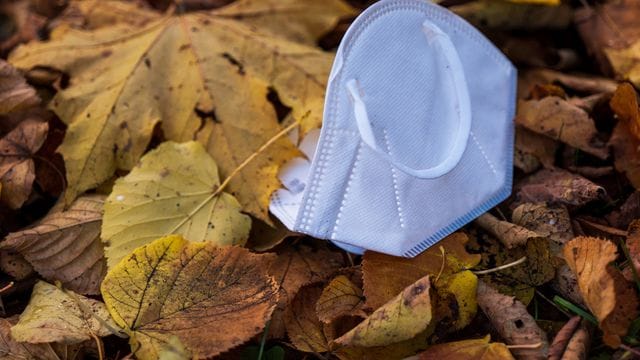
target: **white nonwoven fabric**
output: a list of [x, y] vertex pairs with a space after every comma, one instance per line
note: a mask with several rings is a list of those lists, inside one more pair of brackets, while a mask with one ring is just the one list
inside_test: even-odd
[[330, 240], [352, 252], [360, 252], [364, 249], [400, 256], [414, 256], [464, 225], [506, 198], [511, 193], [516, 73], [515, 68], [484, 36], [458, 16], [439, 6], [421, 0], [383, 0], [366, 9], [352, 24], [340, 44], [328, 82], [321, 133], [309, 133], [300, 146], [307, 159], [295, 159], [281, 169], [280, 178], [284, 187], [273, 194], [269, 210], [291, 230]]

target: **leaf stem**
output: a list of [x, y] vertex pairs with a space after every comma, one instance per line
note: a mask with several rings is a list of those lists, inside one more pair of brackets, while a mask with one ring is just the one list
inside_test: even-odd
[[483, 275], [492, 273], [507, 269], [511, 267], [519, 265], [523, 263], [527, 260], [527, 256], [523, 256], [523, 257], [513, 262], [505, 264], [502, 265], [491, 269], [482, 270], [478, 271], [473, 271], [474, 274], [479, 275]]

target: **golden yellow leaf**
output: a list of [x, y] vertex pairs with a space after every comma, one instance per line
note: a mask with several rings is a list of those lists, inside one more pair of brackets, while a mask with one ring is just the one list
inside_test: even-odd
[[[302, 121], [302, 132], [320, 126], [326, 80], [334, 56], [315, 47], [290, 41], [291, 36], [309, 31], [314, 34], [329, 30], [339, 17], [352, 12], [341, 0], [318, 2], [314, 0], [242, 0], [225, 9], [176, 15], [158, 15], [144, 26], [136, 27], [120, 23], [90, 31], [81, 31], [63, 26], [52, 33], [50, 41], [32, 43], [13, 51], [10, 62], [20, 68], [27, 69], [37, 66], [47, 66], [62, 70], [71, 76], [70, 86], [56, 94], [51, 107], [69, 127], [60, 150], [65, 160], [68, 183], [66, 200], [69, 204], [79, 193], [95, 187], [110, 177], [117, 168], [131, 169], [147, 147], [154, 127], [160, 123], [167, 140], [190, 141], [202, 126], [198, 137], [218, 162], [224, 178], [281, 129], [276, 112], [267, 95], [274, 93], [284, 105], [291, 108], [291, 116]], [[278, 166], [298, 153], [287, 139], [278, 140], [231, 181], [229, 187], [243, 205], [244, 210], [267, 222], [269, 194], [280, 185], [276, 177]], [[289, 15], [291, 11], [299, 13], [309, 6], [313, 9], [323, 9], [321, 20], [315, 20], [313, 25], [303, 25], [316, 14], [299, 17]]]
[[436, 334], [447, 334], [462, 329], [471, 323], [477, 312], [476, 290], [478, 282], [478, 278], [473, 272], [466, 270], [451, 275], [443, 278], [433, 285], [435, 290], [434, 295], [436, 299], [433, 314], [434, 320], [437, 321], [436, 330]]
[[[414, 258], [404, 258], [366, 251], [363, 260], [364, 293], [366, 298], [366, 305], [374, 310], [384, 304], [397, 295], [405, 288], [426, 275], [431, 275], [434, 280], [438, 275], [445, 276], [464, 270], [472, 268], [480, 262], [481, 256], [477, 254], [472, 255], [466, 252], [464, 245], [468, 240], [468, 236], [461, 232], [457, 232], [447, 237]], [[445, 251], [443, 259], [441, 247]]]
[[49, 281], [62, 281], [65, 288], [84, 294], [99, 294], [99, 286], [106, 272], [103, 245], [100, 239], [100, 229], [102, 221], [102, 209], [104, 201], [104, 197], [100, 195], [89, 195], [78, 198], [66, 211], [53, 211], [48, 214], [33, 227], [9, 234], [0, 245], [0, 249], [5, 249], [18, 252], [31, 264], [36, 271]]
[[413, 338], [428, 327], [432, 319], [432, 309], [430, 293], [431, 284], [427, 275], [406, 288], [393, 299], [375, 311], [361, 323], [335, 341], [338, 344], [350, 346], [361, 346], [365, 347], [384, 346]]
[[364, 313], [360, 310], [364, 303], [364, 298], [362, 289], [349, 280], [348, 276], [342, 275], [338, 275], [324, 288], [316, 304], [316, 311], [319, 319], [323, 322], [328, 323], [341, 316]]
[[626, 280], [620, 271], [611, 264], [617, 257], [617, 248], [615, 244], [607, 240], [584, 236], [575, 238], [566, 244], [564, 248], [564, 256], [568, 265], [577, 276], [579, 289], [587, 306], [599, 321], [599, 325], [604, 333], [603, 339], [606, 344], [613, 347], [619, 346], [621, 341], [633, 319], [637, 318], [639, 301], [637, 294], [632, 284]]
[[439, 360], [446, 359], [469, 360], [513, 360], [514, 358], [505, 344], [501, 343], [491, 343], [489, 334], [481, 339], [464, 340], [453, 342], [434, 345], [429, 348], [418, 356], [416, 360]]
[[161, 238], [136, 250], [110, 270], [102, 284], [101, 291], [108, 309], [115, 321], [129, 333], [131, 346], [139, 360], [155, 359], [174, 335], [195, 358], [212, 357], [246, 341], [261, 331], [277, 303], [277, 286], [272, 277], [266, 275], [266, 271], [274, 256], [269, 254], [252, 254], [246, 249], [238, 247], [217, 248], [210, 242], [200, 243], [190, 242], [177, 235]]
[[93, 336], [106, 336], [112, 333], [110, 329], [102, 324], [96, 317], [105, 321], [113, 328], [117, 328], [103, 303], [80, 295], [70, 294], [53, 285], [40, 281], [35, 284], [28, 306], [21, 315], [18, 323], [11, 328], [11, 336], [16, 340], [21, 342], [40, 343], [60, 342], [67, 344], [73, 344], [92, 339]]
[[220, 184], [216, 163], [206, 152], [201, 144], [194, 141], [181, 144], [166, 142], [143, 156], [139, 165], [126, 176], [117, 180], [110, 195], [105, 202], [102, 229], [102, 238], [108, 244], [105, 249], [109, 268], [111, 268], [136, 248], [146, 244], [160, 237], [172, 234], [179, 234], [192, 241], [208, 241], [218, 246], [244, 244], [250, 229], [250, 218], [240, 212], [240, 206], [234, 197], [218, 190]]

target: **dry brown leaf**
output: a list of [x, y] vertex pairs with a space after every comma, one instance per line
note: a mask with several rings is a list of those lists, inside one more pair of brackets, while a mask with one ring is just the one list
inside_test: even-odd
[[[464, 246], [468, 239], [467, 235], [461, 232], [457, 232], [447, 237], [414, 258], [402, 258], [369, 251], [365, 252], [363, 259], [364, 292], [366, 300], [366, 307], [376, 309], [394, 298], [408, 286], [426, 275], [431, 275], [433, 279], [449, 275], [472, 268], [480, 262], [480, 255], [467, 253]], [[444, 249], [444, 260], [442, 255], [440, 248]], [[443, 262], [444, 261], [444, 268], [441, 273]]]
[[27, 278], [34, 274], [34, 270], [30, 263], [26, 260], [18, 253], [14, 251], [9, 251], [5, 250], [0, 252], [0, 267], [2, 271], [17, 280], [22, 280]]
[[0, 249], [6, 249], [19, 252], [44, 278], [52, 282], [60, 280], [69, 289], [84, 294], [99, 294], [101, 282], [106, 272], [106, 265], [104, 257], [103, 245], [100, 239], [100, 229], [102, 221], [102, 209], [104, 201], [104, 196], [98, 195], [88, 195], [78, 198], [67, 210], [51, 212], [31, 228], [9, 234], [0, 245]]
[[531, 231], [521, 226], [502, 220], [500, 220], [494, 216], [488, 213], [484, 213], [474, 221], [475, 223], [496, 237], [506, 248], [511, 249], [520, 246], [525, 246], [529, 240], [530, 240], [542, 237], [537, 232]]
[[567, 205], [581, 206], [593, 200], [602, 199], [606, 196], [606, 192], [604, 188], [583, 177], [561, 169], [543, 169], [533, 174], [515, 186], [517, 200], [514, 204], [514, 206], [527, 202], [538, 202], [563, 203]]
[[587, 326], [586, 321], [579, 316], [574, 316], [557, 333], [550, 347], [548, 360], [554, 360], [587, 359], [589, 348], [590, 335]]
[[267, 224], [257, 219], [253, 219], [249, 236], [249, 238], [245, 246], [255, 251], [262, 252], [270, 250], [281, 244], [282, 242], [291, 237], [301, 236], [300, 234], [293, 232], [288, 229], [277, 219], [272, 219], [272, 225]]
[[531, 30], [543, 28], [565, 28], [571, 24], [573, 13], [571, 7], [567, 4], [563, 4], [559, 6], [547, 6], [531, 4], [518, 4], [505, 1], [480, 0], [466, 3], [466, 4], [451, 7], [451, 10], [455, 12], [469, 21], [476, 26], [481, 27], [488, 27], [509, 30], [518, 29]]
[[28, 198], [32, 190], [32, 185], [35, 178], [35, 165], [32, 158], [45, 141], [47, 135], [48, 127], [47, 123], [31, 119], [27, 119], [22, 122], [13, 130], [0, 140], [0, 182], [2, 186], [1, 196], [1, 200], [11, 208], [14, 209], [20, 208]]
[[606, 219], [613, 227], [621, 229], [626, 229], [630, 224], [633, 220], [640, 218], [640, 191], [635, 191], [630, 195], [628, 196], [624, 202], [618, 209], [613, 211], [605, 216]]
[[598, 138], [598, 133], [593, 120], [587, 112], [556, 96], [552, 96], [537, 100], [519, 100], [516, 118], [516, 123], [535, 132], [563, 142], [597, 157], [605, 160], [609, 153], [605, 143]]
[[40, 99], [35, 90], [35, 89], [30, 86], [15, 68], [3, 60], [0, 60], [0, 114], [6, 114], [16, 110], [20, 110], [34, 106], [40, 103]]
[[313, 352], [320, 353], [330, 351], [329, 343], [332, 339], [327, 338], [327, 335], [324, 330], [324, 325], [320, 320], [315, 310], [315, 305], [320, 298], [323, 290], [322, 284], [318, 283], [303, 287], [299, 290], [284, 313], [284, 321], [288, 337], [296, 349], [305, 352]]
[[[637, 272], [640, 273], [640, 218], [632, 222], [629, 226], [627, 233], [626, 242], [626, 246], [629, 252], [630, 259]], [[631, 271], [626, 271], [625, 274], [628, 280], [633, 280], [633, 275]]]
[[40, 31], [43, 29], [47, 19], [32, 10], [33, 1], [27, 0], [15, 0], [11, 1], [5, 1], [0, 4], [0, 13], [10, 19], [10, 23], [14, 28], [13, 35], [0, 42], [0, 52], [4, 53], [12, 49], [19, 44], [35, 40], [40, 38]]
[[285, 331], [283, 317], [283, 311], [295, 296], [301, 286], [326, 280], [337, 270], [343, 266], [342, 254], [330, 250], [324, 242], [310, 242], [306, 242], [291, 245], [284, 248], [277, 254], [277, 258], [272, 264], [268, 271], [274, 278], [279, 286], [279, 298], [278, 305], [273, 315], [270, 327], [269, 336], [275, 338], [283, 338]]
[[531, 203], [524, 203], [513, 210], [512, 219], [514, 223], [532, 231], [550, 240], [555, 246], [550, 247], [555, 255], [560, 253], [560, 247], [573, 238], [573, 231], [569, 212], [565, 205], [561, 204]]
[[640, 189], [640, 140], [632, 134], [627, 123], [619, 121], [616, 125], [609, 140], [609, 144], [613, 151], [615, 161], [614, 162], [615, 167], [619, 172], [624, 173], [631, 183], [636, 189]]
[[539, 344], [538, 348], [527, 348], [513, 349], [514, 355], [519, 359], [546, 359], [549, 345], [546, 335], [536, 323], [535, 319], [527, 312], [526, 306], [514, 298], [500, 293], [483, 282], [479, 280], [477, 298], [478, 304], [488, 318], [501, 336], [510, 345], [532, 345]]
[[337, 275], [324, 289], [316, 304], [316, 310], [319, 320], [325, 323], [329, 323], [341, 316], [351, 315], [366, 316], [362, 309], [364, 302], [363, 290], [350, 281], [348, 277], [344, 275]]
[[614, 93], [609, 103], [611, 108], [618, 118], [618, 120], [626, 123], [632, 134], [638, 139], [640, 139], [640, 109], [638, 99], [638, 94], [632, 85], [628, 83], [622, 83]]
[[39, 344], [33, 344], [17, 341], [12, 338], [10, 332], [11, 327], [18, 322], [18, 315], [8, 318], [0, 318], [0, 360], [73, 360], [81, 358], [80, 349], [78, 345], [48, 344], [49, 343]]
[[582, 319], [580, 316], [574, 316], [559, 330], [552, 342], [550, 346], [549, 351], [548, 360], [560, 360], [564, 352], [566, 347], [573, 335], [576, 330], [579, 326]]
[[574, 359], [578, 360], [587, 359], [589, 355], [590, 346], [592, 334], [592, 325], [587, 322], [587, 320], [583, 319], [578, 328], [573, 335], [569, 341], [563, 355], [562, 360], [572, 360]]
[[548, 168], [553, 167], [555, 160], [555, 154], [558, 144], [555, 140], [549, 138], [538, 134], [521, 126], [516, 126], [515, 144], [514, 165], [522, 170], [526, 173], [530, 173], [536, 170], [541, 166]]
[[402, 292], [375, 311], [361, 323], [335, 341], [338, 344], [349, 346], [360, 346], [365, 347], [384, 346], [411, 339], [426, 329], [432, 320], [432, 308], [430, 292], [431, 286], [428, 275], [405, 288]]
[[527, 70], [519, 72], [518, 85], [518, 89], [519, 97], [526, 98], [529, 96], [528, 91], [536, 84], [547, 83], [545, 84], [555, 83], [559, 84], [566, 88], [574, 90], [578, 92], [592, 94], [609, 93], [614, 92], [618, 85], [617, 82], [609, 78], [590, 75], [582, 75], [570, 74], [543, 68]]
[[415, 360], [441, 360], [446, 359], [469, 360], [512, 360], [514, 359], [509, 350], [503, 343], [490, 343], [490, 336], [487, 336], [481, 339], [473, 339], [433, 345], [426, 351], [418, 355]]
[[611, 264], [617, 257], [617, 248], [611, 241], [589, 237], [577, 237], [566, 244], [564, 248], [564, 255], [568, 265], [577, 276], [581, 293], [587, 306], [599, 321], [599, 325], [604, 333], [604, 341], [608, 346], [616, 347], [620, 345], [622, 336], [626, 334], [631, 321], [637, 317], [639, 304], [638, 297], [632, 284], [625, 279], [620, 271]]

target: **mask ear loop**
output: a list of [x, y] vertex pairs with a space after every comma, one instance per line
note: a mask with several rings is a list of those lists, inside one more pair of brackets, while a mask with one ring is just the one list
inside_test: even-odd
[[347, 81], [346, 87], [353, 101], [353, 109], [357, 127], [363, 142], [382, 157], [400, 170], [411, 176], [424, 179], [430, 179], [442, 176], [454, 169], [461, 159], [466, 147], [471, 128], [471, 108], [469, 95], [463, 67], [456, 49], [448, 36], [439, 27], [427, 20], [422, 25], [422, 29], [429, 44], [435, 47], [436, 53], [444, 57], [448, 74], [456, 95], [456, 102], [455, 109], [458, 116], [458, 130], [449, 153], [441, 163], [429, 168], [417, 169], [402, 163], [394, 159], [377, 145], [372, 126], [370, 122], [365, 104], [361, 97], [356, 78]]

